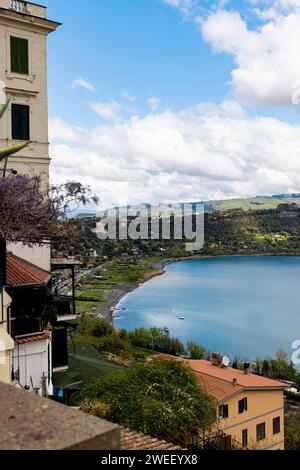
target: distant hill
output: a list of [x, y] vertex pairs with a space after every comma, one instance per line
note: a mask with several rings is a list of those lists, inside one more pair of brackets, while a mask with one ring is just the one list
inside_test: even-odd
[[[256, 210], [276, 209], [281, 204], [285, 203], [290, 204], [294, 203], [300, 206], [300, 192], [295, 194], [281, 194], [270, 196], [258, 196], [251, 198], [230, 199], [224, 200], [201, 201], [192, 203], [195, 207], [198, 204], [204, 204], [205, 212], [209, 213], [214, 212], [223, 212], [231, 209]], [[140, 211], [141, 215], [146, 215], [147, 210], [151, 207], [151, 205], [147, 203], [143, 204], [139, 204], [130, 206], [134, 211]], [[104, 217], [110, 209], [97, 212], [97, 217]], [[126, 206], [119, 209], [121, 217], [126, 215], [127, 210]], [[152, 211], [153, 215], [159, 214], [159, 206], [152, 206]], [[180, 207], [181, 203], [178, 204]]]

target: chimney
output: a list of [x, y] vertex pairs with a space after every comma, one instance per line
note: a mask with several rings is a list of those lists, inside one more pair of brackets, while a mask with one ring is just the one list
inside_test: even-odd
[[244, 374], [246, 375], [250, 375], [251, 371], [251, 367], [250, 363], [244, 363]]
[[237, 379], [238, 378], [233, 378], [233, 385], [236, 386], [238, 382]]

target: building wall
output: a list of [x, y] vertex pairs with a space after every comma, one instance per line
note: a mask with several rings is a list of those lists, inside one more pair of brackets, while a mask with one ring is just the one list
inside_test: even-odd
[[7, 311], [11, 303], [11, 300], [7, 293], [3, 290], [0, 294], [0, 382], [11, 383], [11, 354], [14, 347], [14, 342], [7, 332]]
[[[43, 376], [51, 379], [52, 364], [51, 363], [51, 339], [45, 339], [47, 340], [38, 341], [31, 343], [19, 345], [16, 345], [13, 352], [13, 368], [15, 373], [19, 372], [19, 382], [24, 387], [29, 387], [31, 391], [34, 388], [41, 390], [43, 380]], [[52, 392], [51, 384], [47, 386], [47, 394]]]
[[[47, 86], [47, 35], [58, 26], [49, 22], [46, 26], [42, 24], [46, 17], [46, 8], [41, 6], [32, 4], [24, 1], [24, 9], [32, 18], [11, 12], [9, 0], [0, 0], [0, 7], [9, 10], [0, 12], [0, 83], [5, 84], [5, 94], [11, 98], [11, 103], [22, 104], [30, 106], [30, 143], [26, 148], [8, 160], [8, 169], [14, 169], [20, 174], [36, 175], [41, 177], [41, 185], [43, 190], [48, 189], [49, 179], [49, 167], [50, 163], [48, 137], [48, 109]], [[29, 47], [29, 75], [22, 75], [11, 72], [10, 55], [10, 36], [28, 39]], [[50, 270], [50, 246], [28, 248], [20, 244], [8, 245], [8, 250], [46, 270]], [[12, 140], [11, 125], [11, 106], [0, 121], [0, 149], [19, 143]]]
[[[30, 145], [16, 156], [9, 159], [8, 167], [16, 170], [21, 174], [33, 174], [41, 176], [44, 188], [48, 185], [50, 161], [48, 147], [48, 114], [47, 91], [47, 34], [36, 27], [35, 23], [27, 22], [19, 23], [0, 15], [0, 80], [5, 83], [6, 94], [11, 97], [12, 103], [30, 105]], [[10, 36], [28, 39], [29, 43], [29, 75], [21, 75], [10, 72]], [[17, 142], [11, 140], [11, 111], [10, 108], [0, 122], [0, 146], [13, 145]]]
[[[219, 420], [220, 427], [225, 433], [234, 437], [237, 441], [242, 442], [242, 430], [248, 429], [248, 447], [258, 449], [284, 450], [284, 403], [282, 390], [266, 390], [262, 391], [256, 390], [242, 392], [223, 403], [229, 405], [229, 418]], [[266, 422], [266, 439], [257, 443], [256, 434], [256, 425]], [[248, 399], [248, 410], [241, 414], [239, 414], [238, 402], [245, 397]], [[280, 417], [281, 431], [279, 434], [273, 435], [273, 418]]]

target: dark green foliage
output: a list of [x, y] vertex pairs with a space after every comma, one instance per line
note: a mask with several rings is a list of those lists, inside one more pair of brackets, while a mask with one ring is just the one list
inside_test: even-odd
[[100, 319], [96, 317], [88, 316], [83, 316], [78, 321], [78, 333], [93, 336], [98, 338], [112, 334], [114, 330], [112, 326], [108, 321]]
[[288, 418], [286, 419], [285, 428], [285, 450], [300, 450], [300, 425], [295, 418]]
[[131, 369], [106, 376], [84, 389], [77, 399], [78, 403], [89, 401], [99, 401], [107, 405], [109, 410], [106, 416], [112, 421], [139, 431], [164, 439], [181, 442], [194, 432], [211, 427], [216, 419], [216, 402], [202, 390], [197, 383], [195, 375], [190, 368], [181, 362], [175, 361], [162, 360], [143, 364], [135, 364]]
[[149, 328], [151, 329], [139, 328], [141, 329], [136, 329], [128, 335], [132, 345], [138, 347], [146, 349], [150, 349], [167, 354], [174, 355], [181, 355], [185, 353], [185, 348], [183, 344], [179, 339], [170, 337], [169, 333], [161, 329], [157, 328]]

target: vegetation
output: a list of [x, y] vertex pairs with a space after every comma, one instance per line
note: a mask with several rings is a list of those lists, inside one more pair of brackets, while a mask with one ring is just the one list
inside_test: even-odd
[[293, 382], [300, 384], [300, 375], [292, 362], [288, 358], [288, 354], [282, 350], [278, 350], [275, 358], [267, 358], [263, 359], [257, 358], [253, 365], [253, 372], [259, 375], [273, 379], [287, 380]]
[[177, 442], [185, 442], [187, 437], [197, 432], [211, 427], [216, 419], [216, 404], [212, 397], [208, 396], [204, 390], [199, 387], [194, 374], [189, 367], [178, 361], [161, 360], [143, 364], [138, 363], [128, 370], [107, 375], [84, 389], [75, 401], [86, 410], [90, 409], [97, 417], [100, 409], [100, 416], [122, 425], [159, 438]]
[[190, 355], [191, 359], [200, 360], [206, 359], [208, 354], [206, 350], [202, 347], [197, 344], [198, 343], [192, 342], [188, 342], [187, 347], [188, 352]]
[[155, 351], [176, 356], [184, 354], [185, 348], [183, 344], [179, 339], [170, 337], [170, 333], [166, 330], [154, 327], [149, 329], [139, 328], [141, 329], [135, 329], [133, 332], [127, 333], [124, 329], [121, 333], [122, 337], [127, 339], [133, 346], [139, 347], [145, 349], [151, 349]]
[[297, 418], [288, 417], [285, 421], [285, 450], [300, 450], [300, 423], [295, 419]]
[[[259, 254], [264, 255], [300, 255], [300, 207], [296, 204], [281, 204], [273, 209], [248, 210], [238, 209], [233, 209], [220, 212], [210, 212], [205, 214], [205, 244], [199, 255], [211, 256], [236, 255], [242, 254], [251, 255]], [[100, 257], [106, 256], [110, 259], [120, 259], [124, 253], [132, 260], [165, 259], [187, 257], [193, 255], [185, 250], [185, 241], [170, 239], [172, 240], [118, 240], [100, 241], [94, 231], [98, 219], [81, 219], [76, 221], [81, 230], [73, 244], [56, 245], [56, 249], [62, 250], [71, 255], [81, 253], [83, 258], [89, 260], [89, 250], [95, 249]], [[173, 223], [171, 219], [171, 234], [173, 229]], [[149, 233], [151, 229], [149, 220]]]

